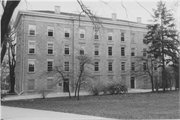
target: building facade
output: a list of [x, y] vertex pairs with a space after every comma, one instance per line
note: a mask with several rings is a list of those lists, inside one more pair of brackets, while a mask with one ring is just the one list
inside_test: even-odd
[[[77, 49], [79, 49], [82, 54], [86, 54], [92, 58], [94, 62], [94, 68], [93, 74], [98, 77], [100, 81], [106, 82], [113, 81], [117, 81], [121, 82], [126, 85], [130, 88], [134, 89], [139, 88], [150, 88], [150, 80], [146, 81], [142, 79], [135, 75], [134, 71], [136, 71], [136, 56], [146, 56], [145, 50], [147, 47], [143, 42], [143, 38], [147, 31], [146, 24], [142, 24], [138, 18], [138, 22], [132, 22], [128, 21], [120, 20], [116, 18], [116, 14], [112, 13], [112, 18], [106, 18], [98, 17], [101, 24], [97, 29], [89, 18], [85, 15], [81, 15], [80, 20], [78, 14], [66, 13], [60, 12], [60, 8], [56, 7], [55, 11], [19, 11], [15, 23], [15, 27], [17, 31], [17, 45], [16, 52], [17, 50], [16, 63], [16, 85], [15, 87], [17, 92], [20, 93], [36, 92], [42, 89], [46, 89], [51, 90], [55, 92], [65, 92], [65, 83], [59, 83], [53, 87], [52, 87], [56, 80], [58, 79], [56, 75], [54, 76], [47, 76], [47, 72], [52, 70], [57, 64], [62, 64], [64, 70], [67, 71], [72, 70], [74, 73], [77, 67], [75, 58], [77, 55]], [[75, 84], [74, 83], [73, 77], [70, 81], [71, 84]], [[146, 66], [144, 62], [142, 65]]]

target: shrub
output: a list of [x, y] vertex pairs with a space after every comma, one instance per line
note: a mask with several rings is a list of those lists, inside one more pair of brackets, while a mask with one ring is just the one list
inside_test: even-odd
[[41, 95], [43, 99], [45, 99], [49, 92], [48, 90], [44, 89], [40, 90], [39, 92]]

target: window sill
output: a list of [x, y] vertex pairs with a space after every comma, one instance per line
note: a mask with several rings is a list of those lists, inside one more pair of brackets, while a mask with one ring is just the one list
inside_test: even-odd
[[26, 73], [31, 74], [35, 74], [35, 72], [29, 72], [29, 71]]
[[100, 71], [94, 71], [94, 73], [100, 73]]
[[71, 37], [64, 37], [64, 39], [69, 39], [70, 41]]
[[37, 34], [33, 35], [30, 35], [28, 34], [29, 37], [35, 37], [36, 35]]
[[47, 54], [47, 56], [54, 56], [54, 54]]
[[28, 55], [36, 55], [36, 53], [28, 53]]

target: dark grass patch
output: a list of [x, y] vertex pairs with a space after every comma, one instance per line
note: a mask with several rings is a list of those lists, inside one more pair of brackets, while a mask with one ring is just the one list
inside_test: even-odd
[[178, 119], [180, 118], [179, 113], [179, 91], [169, 91], [165, 93], [160, 92], [158, 93], [147, 93], [129, 94], [113, 95], [91, 96], [86, 96], [80, 97], [80, 101], [74, 98], [71, 99], [67, 98], [54, 98], [42, 99], [26, 100], [10, 101], [2, 102], [1, 104], [6, 106], [10, 106], [36, 109], [54, 111], [72, 113], [87, 115], [100, 116], [109, 118], [130, 119]]

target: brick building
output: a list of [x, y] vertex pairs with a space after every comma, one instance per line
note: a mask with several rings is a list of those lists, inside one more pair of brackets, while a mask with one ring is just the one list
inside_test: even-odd
[[[122, 82], [128, 86], [128, 88], [150, 88], [150, 81], [145, 81], [134, 74], [136, 63], [136, 56], [146, 56], [146, 51], [145, 53], [146, 46], [143, 42], [143, 35], [145, 35], [147, 31], [146, 24], [142, 24], [139, 17], [137, 22], [133, 22], [122, 20], [117, 19], [115, 13], [112, 14], [112, 18], [106, 18], [98, 17], [101, 22], [102, 26], [97, 30], [88, 17], [84, 15], [81, 15], [81, 21], [79, 22], [79, 14], [65, 13], [60, 11], [60, 7], [55, 7], [55, 11], [19, 11], [15, 23], [15, 27], [17, 31], [17, 58], [16, 69], [16, 84], [15, 88], [18, 93], [37, 92], [41, 88], [49, 89], [55, 92], [63, 92], [65, 87], [65, 83], [60, 83], [53, 87], [52, 86], [57, 76], [47, 76], [43, 74], [47, 71], [50, 71], [55, 66], [61, 62], [63, 66], [67, 71], [71, 69], [75, 72], [75, 57], [77, 54], [76, 49], [80, 49], [84, 54], [88, 54], [94, 61], [94, 70], [93, 74], [98, 77], [101, 81], [105, 82], [112, 81], [117, 81]], [[73, 83], [73, 77], [70, 81], [70, 83]]]

